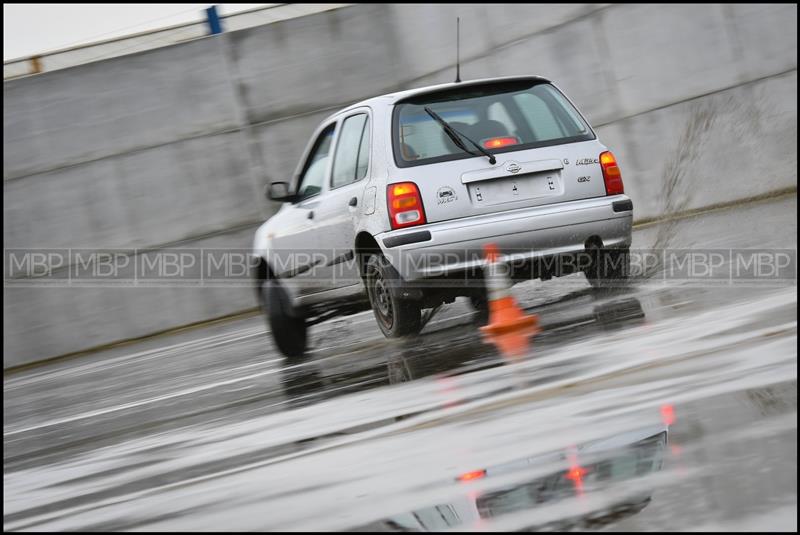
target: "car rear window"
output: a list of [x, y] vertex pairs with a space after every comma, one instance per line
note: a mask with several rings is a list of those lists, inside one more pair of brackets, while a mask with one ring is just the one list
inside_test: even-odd
[[423, 108], [428, 107], [460, 132], [494, 153], [499, 153], [594, 139], [592, 131], [568, 100], [551, 84], [537, 79], [468, 86], [417, 96], [396, 105], [393, 117], [393, 145], [396, 164], [401, 167], [474, 157], [458, 148], [439, 125]]

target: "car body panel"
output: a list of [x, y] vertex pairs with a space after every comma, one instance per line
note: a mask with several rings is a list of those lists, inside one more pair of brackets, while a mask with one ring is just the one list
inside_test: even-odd
[[604, 245], [611, 247], [628, 247], [631, 242], [632, 212], [615, 212], [612, 205], [616, 202], [629, 199], [626, 195], [617, 195], [514, 210], [431, 224], [424, 226], [431, 236], [430, 240], [390, 248], [385, 246], [386, 239], [419, 231], [423, 227], [414, 227], [382, 233], [377, 236], [386, 256], [406, 280], [433, 277], [484, 265], [482, 245], [490, 241], [496, 244], [503, 255], [500, 260], [510, 262], [551, 255], [580, 252], [585, 250], [587, 240], [593, 237], [600, 237]]
[[[424, 166], [399, 169], [392, 174], [392, 183], [410, 181], [416, 183], [420, 189], [428, 223], [432, 223], [460, 218], [580, 199], [605, 196], [605, 188], [601, 169], [598, 160], [599, 154], [608, 149], [597, 141], [589, 141], [531, 149], [497, 155], [496, 165], [490, 165], [486, 157], [475, 157], [467, 159], [429, 164]], [[540, 182], [544, 191], [507, 197], [505, 202], [493, 203], [487, 197], [487, 186], [500, 186], [504, 183], [510, 188], [517, 187], [521, 190], [528, 182]], [[445, 198], [440, 194], [453, 191], [453, 195]], [[590, 159], [592, 164], [576, 164]], [[521, 169], [513, 174], [507, 169]]]
[[[493, 166], [485, 156], [467, 156], [457, 160], [407, 167], [397, 166], [392, 143], [392, 123], [395, 104], [413, 96], [449, 88], [498, 81], [533, 80], [556, 84], [537, 76], [516, 76], [433, 86], [379, 96], [354, 104], [327, 117], [313, 133], [289, 183], [293, 192], [318, 136], [330, 123], [337, 123], [330, 155], [335, 154], [342, 121], [353, 114], [368, 113], [370, 120], [370, 162], [366, 178], [331, 190], [329, 161], [323, 188], [318, 195], [295, 204], [286, 203], [255, 232], [253, 249], [284, 282], [285, 288], [297, 306], [309, 306], [333, 300], [363, 297], [364, 291], [353, 256], [356, 235], [368, 233], [405, 280], [415, 280], [478, 265], [483, 261], [467, 259], [464, 251], [477, 250], [487, 241], [493, 241], [510, 259], [582, 251], [588, 239], [596, 236], [608, 247], [629, 247], [633, 211], [614, 212], [612, 202], [630, 199], [624, 195], [607, 196], [598, 157], [607, 148], [595, 137], [590, 140], [499, 153]], [[392, 231], [387, 206], [387, 186], [410, 180], [419, 186], [428, 224]], [[408, 261], [419, 261], [436, 252], [455, 253], [445, 265], [423, 269], [408, 268]], [[387, 238], [406, 235], [423, 230], [431, 231], [431, 240], [392, 247], [384, 245]], [[507, 196], [515, 187], [524, 194], [519, 200]], [[492, 202], [478, 201], [478, 194], [485, 191]], [[348, 205], [355, 197], [357, 206]]]

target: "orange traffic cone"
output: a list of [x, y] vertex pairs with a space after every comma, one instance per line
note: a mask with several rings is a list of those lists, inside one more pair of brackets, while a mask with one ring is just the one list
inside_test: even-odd
[[499, 262], [499, 250], [495, 244], [485, 244], [484, 249], [488, 263], [486, 270], [486, 281], [489, 309], [489, 324], [480, 328], [487, 340], [496, 345], [502, 354], [509, 357], [521, 357], [527, 352], [529, 345], [529, 338], [539, 332], [537, 315], [527, 315], [517, 304], [510, 291], [512, 284], [507, 271], [509, 266]]

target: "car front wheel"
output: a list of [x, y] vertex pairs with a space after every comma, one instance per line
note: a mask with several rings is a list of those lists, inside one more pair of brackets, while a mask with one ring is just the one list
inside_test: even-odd
[[267, 278], [262, 286], [263, 298], [263, 304], [273, 339], [280, 352], [287, 357], [301, 357], [305, 352], [307, 340], [307, 327], [305, 318], [294, 314], [289, 297], [277, 280]]

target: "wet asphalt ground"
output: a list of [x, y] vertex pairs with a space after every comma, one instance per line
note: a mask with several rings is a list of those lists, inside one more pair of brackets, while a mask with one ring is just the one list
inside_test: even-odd
[[[592, 292], [582, 275], [518, 284], [513, 293], [523, 307], [540, 316], [542, 330], [523, 359], [509, 359], [481, 339], [471, 308], [461, 300], [440, 310], [417, 339], [385, 340], [368, 312], [314, 326], [307, 358], [287, 362], [274, 350], [261, 316], [214, 325], [8, 375], [4, 379], [4, 530], [512, 530], [535, 529], [661, 530], [797, 530], [797, 281], [698, 281], [667, 277], [664, 265], [655, 267], [648, 278], [616, 292]], [[796, 195], [636, 229], [633, 247], [797, 249]]]

